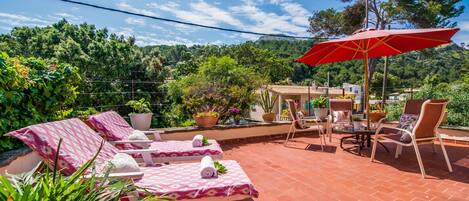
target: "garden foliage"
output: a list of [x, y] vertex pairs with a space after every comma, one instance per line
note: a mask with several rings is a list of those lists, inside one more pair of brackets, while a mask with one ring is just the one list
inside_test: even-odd
[[256, 101], [255, 91], [262, 85], [264, 79], [261, 74], [251, 69], [238, 64], [237, 61], [227, 56], [221, 57], [209, 57], [205, 62], [201, 64], [197, 72], [169, 84], [168, 90], [171, 99], [175, 101], [175, 109], [178, 114], [183, 115], [173, 119], [173, 124], [180, 124], [188, 119], [192, 118], [191, 115], [201, 112], [214, 111], [219, 113], [221, 119], [227, 119], [229, 116], [229, 107], [236, 107], [245, 113], [249, 110], [250, 106]]
[[78, 68], [68, 64], [62, 63], [57, 63], [50, 61], [32, 57], [27, 58], [19, 57], [9, 57], [4, 51], [0, 55], [0, 111], [1, 115], [0, 122], [0, 153], [23, 145], [18, 141], [2, 135], [10, 131], [15, 130], [33, 124], [45, 122], [60, 119], [64, 111], [68, 110], [70, 106], [77, 99], [77, 87], [80, 81], [80, 77], [78, 73]]

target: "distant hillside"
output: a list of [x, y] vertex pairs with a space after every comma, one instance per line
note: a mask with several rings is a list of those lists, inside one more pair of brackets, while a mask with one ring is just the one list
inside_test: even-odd
[[299, 40], [294, 38], [288, 37], [281, 37], [281, 35], [279, 36], [262, 36], [255, 42], [264, 41], [288, 41], [293, 42]]

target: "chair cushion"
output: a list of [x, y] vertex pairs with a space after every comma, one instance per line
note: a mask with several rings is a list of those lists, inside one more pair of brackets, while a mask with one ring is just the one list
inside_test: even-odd
[[114, 111], [105, 112], [90, 116], [88, 120], [93, 126], [96, 130], [106, 136], [107, 140], [112, 141], [125, 140], [131, 135], [134, 130], [128, 123], [124, 118]]
[[175, 200], [192, 199], [222, 196], [247, 195], [254, 197], [258, 197], [258, 193], [248, 177], [236, 161], [229, 160], [225, 161], [220, 161], [228, 170], [226, 174], [220, 174], [217, 178], [209, 179], [202, 179], [200, 176], [200, 163], [185, 163], [165, 165], [158, 167], [140, 167], [145, 176], [141, 179], [135, 181], [135, 185], [145, 189], [155, 195], [163, 195]]
[[333, 123], [350, 123], [350, 119], [351, 111], [334, 111], [332, 112], [333, 118]]
[[39, 154], [48, 165], [52, 167], [54, 165], [54, 161], [59, 141], [61, 139], [63, 140], [60, 149], [58, 156], [58, 162], [57, 166], [65, 175], [69, 175], [76, 171], [81, 166], [93, 157], [98, 152], [101, 142], [103, 142], [103, 146], [95, 161], [97, 171], [101, 171], [107, 164], [107, 161], [111, 160], [117, 152], [117, 149], [105, 141], [94, 131], [83, 122], [80, 120], [75, 118], [66, 120], [45, 123], [33, 125], [6, 134], [19, 139], [24, 143]]
[[[158, 152], [151, 153], [152, 157], [175, 157], [196, 156], [215, 155], [219, 155], [224, 154], [220, 146], [216, 140], [208, 140], [209, 145], [200, 147], [192, 147], [192, 140], [185, 140], [183, 141], [156, 141], [151, 143], [150, 149], [156, 149]], [[141, 154], [133, 154], [132, 156], [136, 158], [142, 158]]]
[[[419, 116], [418, 115], [410, 114], [402, 114], [400, 118], [399, 123], [397, 127], [398, 128], [404, 129], [410, 131], [408, 132], [412, 132], [414, 127], [417, 122]], [[400, 141], [403, 142], [409, 142], [412, 140], [410, 135], [407, 133], [400, 131], [397, 133], [402, 135]]]
[[306, 124], [306, 120], [304, 119], [304, 115], [300, 110], [298, 113], [297, 111], [298, 124], [301, 129], [304, 129], [309, 127]]

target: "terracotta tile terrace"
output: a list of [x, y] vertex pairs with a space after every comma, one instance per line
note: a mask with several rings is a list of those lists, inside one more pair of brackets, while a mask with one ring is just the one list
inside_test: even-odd
[[319, 139], [317, 134], [308, 134], [291, 140], [286, 147], [282, 144], [284, 139], [259, 139], [243, 142], [223, 144], [224, 159], [232, 159], [238, 161], [246, 172], [260, 193], [260, 197], [255, 200], [276, 200], [280, 201], [295, 200], [469, 200], [469, 145], [450, 143], [445, 143], [447, 151], [453, 166], [453, 173], [448, 172], [443, 155], [439, 146], [433, 154], [431, 145], [420, 145], [424, 166], [427, 172], [427, 179], [422, 179], [415, 154], [411, 148], [404, 148], [403, 153], [398, 159], [394, 159], [395, 144], [384, 143], [391, 150], [388, 154], [382, 147], [378, 147], [375, 163], [370, 161], [371, 147], [362, 151], [362, 156], [358, 156], [353, 148], [349, 151], [342, 150], [339, 146], [339, 139], [343, 136], [335, 134], [323, 153], [319, 145]]

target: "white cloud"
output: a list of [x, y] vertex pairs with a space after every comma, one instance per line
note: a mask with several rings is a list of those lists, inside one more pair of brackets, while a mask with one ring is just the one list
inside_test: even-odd
[[39, 17], [32, 17], [16, 14], [6, 13], [0, 12], [0, 23], [6, 24], [7, 25], [11, 27], [22, 26], [37, 26], [42, 27], [47, 25], [53, 23], [52, 21], [46, 20]]
[[291, 18], [291, 22], [292, 22], [297, 25], [302, 26], [309, 26], [308, 16], [312, 15], [311, 14], [309, 11], [304, 8], [301, 4], [295, 3], [281, 3], [280, 5], [283, 11], [284, 10]]
[[51, 22], [38, 18], [29, 17], [22, 15], [7, 13], [0, 12], [0, 17], [2, 18], [6, 18], [14, 21], [21, 22], [38, 23], [46, 24]]
[[114, 33], [118, 35], [123, 35], [125, 37], [133, 37], [135, 34], [134, 30], [132, 29], [134, 28], [126, 27], [122, 27], [116, 28], [110, 27], [109, 30]]
[[266, 12], [257, 7], [255, 4], [247, 0], [243, 5], [230, 7], [230, 10], [239, 15], [243, 16], [247, 18], [255, 24], [246, 26], [246, 29], [250, 31], [267, 33], [274, 34], [291, 34], [298, 35], [302, 36], [307, 34], [307, 27], [301, 26], [297, 24], [293, 23], [291, 15], [277, 15], [276, 13]]
[[144, 20], [140, 18], [137, 18], [129, 17], [125, 19], [125, 22], [129, 24], [134, 25], [144, 26], [145, 24], [145, 20]]
[[207, 3], [201, 0], [197, 2], [193, 2], [189, 4], [190, 8], [189, 10], [184, 10], [179, 7], [179, 4], [172, 2], [160, 5], [152, 4], [155, 8], [171, 13], [180, 19], [189, 22], [201, 24], [211, 26], [217, 26], [222, 23], [238, 27], [242, 25], [241, 21], [232, 16], [229, 12], [222, 9], [213, 5]]
[[61, 13], [55, 13], [55, 17], [56, 16], [60, 18], [63, 18], [74, 21], [80, 20], [83, 17], [79, 16], [75, 16], [75, 15], [63, 12]]
[[245, 39], [254, 41], [258, 39], [260, 37], [257, 35], [242, 33], [238, 35], [240, 36], [239, 37], [245, 38]]
[[130, 12], [134, 12], [140, 14], [152, 16], [157, 16], [157, 14], [151, 11], [146, 9], [142, 9], [134, 7], [131, 5], [125, 2], [121, 2], [117, 4], [117, 7], [120, 9], [125, 10]]

